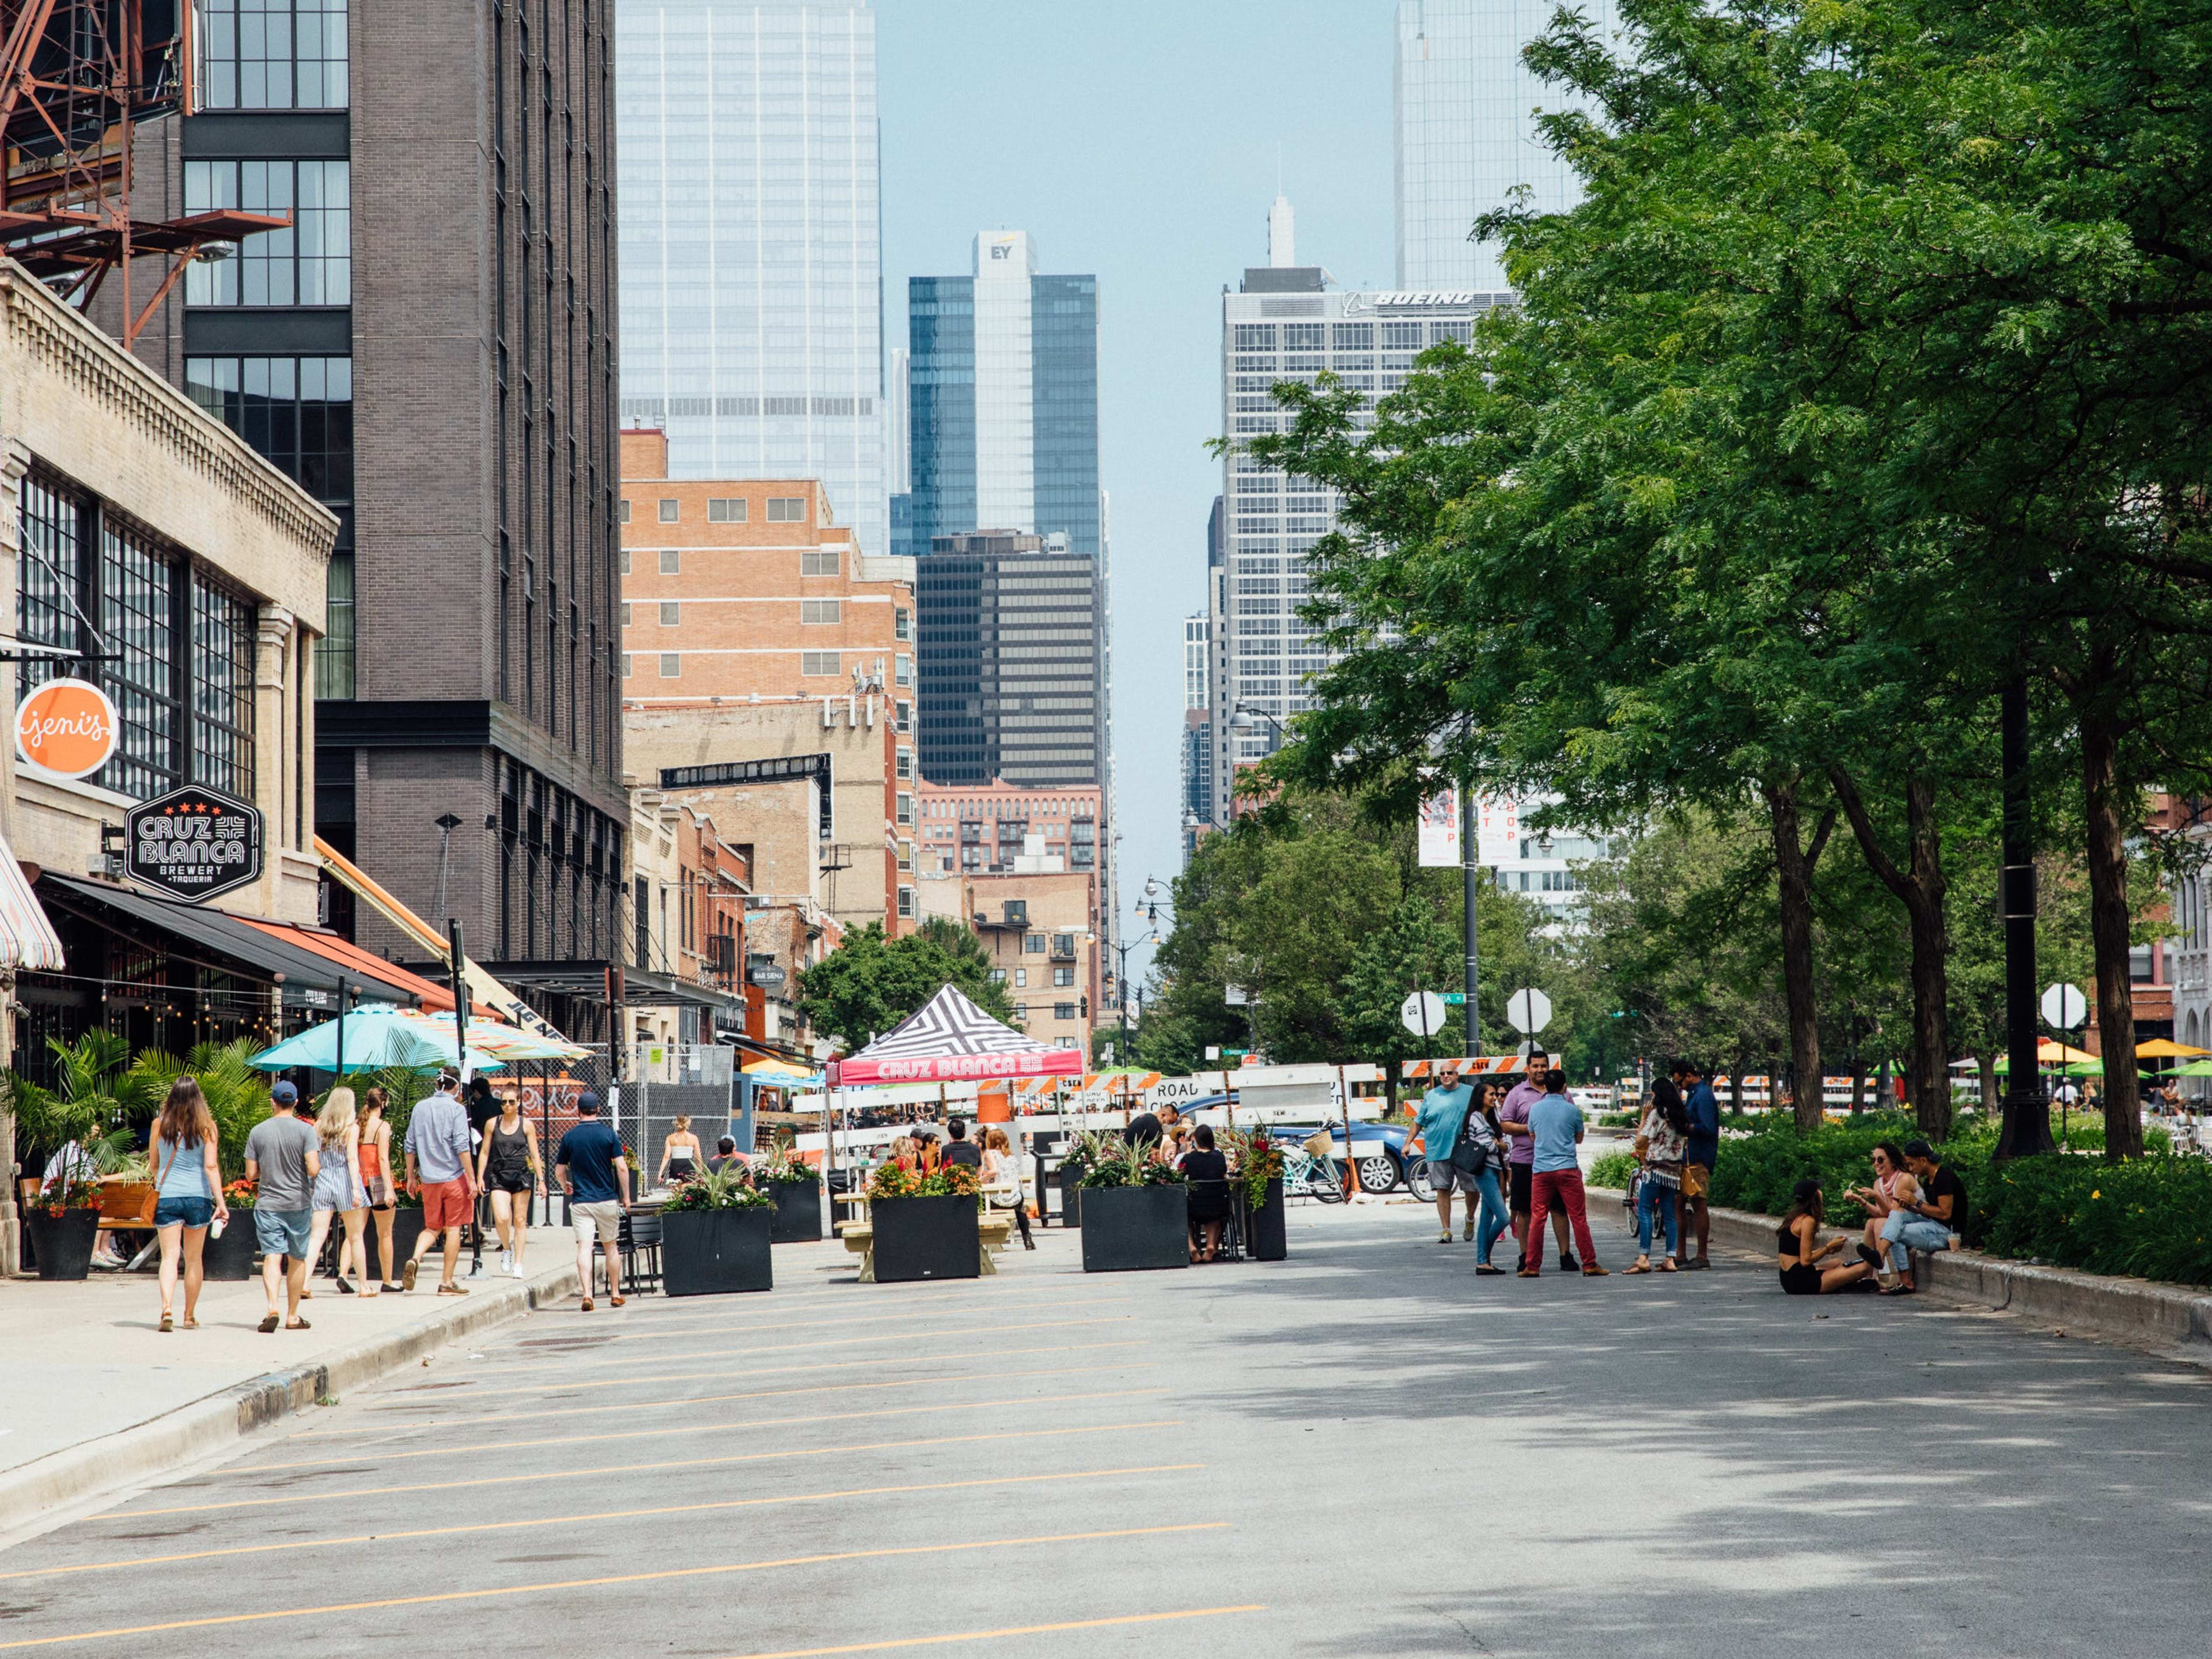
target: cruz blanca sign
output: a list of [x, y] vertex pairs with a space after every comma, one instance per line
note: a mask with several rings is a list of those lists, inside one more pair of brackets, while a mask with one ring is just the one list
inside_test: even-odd
[[126, 815], [127, 872], [134, 880], [171, 896], [190, 902], [204, 901], [257, 880], [263, 870], [263, 817], [255, 807], [210, 788], [185, 787], [137, 805]]

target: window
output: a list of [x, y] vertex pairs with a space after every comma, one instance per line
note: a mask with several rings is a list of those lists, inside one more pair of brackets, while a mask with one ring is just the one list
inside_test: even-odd
[[632, 504], [629, 499], [625, 498], [619, 501], [617, 515], [619, 523], [627, 525], [632, 521]]
[[914, 775], [914, 750], [910, 747], [900, 746], [896, 750], [896, 776], [901, 780], [911, 780]]
[[775, 497], [766, 499], [766, 515], [768, 522], [803, 523], [806, 519], [806, 497]]
[[911, 622], [911, 612], [908, 608], [896, 607], [894, 615], [895, 625], [894, 631], [896, 640], [907, 642], [912, 638]]
[[898, 733], [908, 733], [912, 731], [911, 703], [905, 701], [899, 701], [894, 703], [895, 729]]
[[191, 774], [193, 781], [250, 800], [253, 786], [255, 606], [196, 576], [191, 596], [192, 628]]
[[837, 549], [808, 549], [802, 551], [801, 574], [805, 576], [836, 576], [842, 572], [842, 554]]
[[625, 679], [631, 678], [634, 672], [632, 653], [625, 653], [622, 656], [622, 677]]
[[1058, 1002], [1054, 1005], [1054, 1018], [1058, 1020], [1069, 1021], [1077, 1018], [1077, 1012], [1076, 1004], [1070, 1002]]
[[658, 557], [658, 571], [662, 575], [680, 574], [681, 553], [672, 549], [659, 551]]
[[994, 967], [988, 970], [988, 978], [992, 983], [1005, 984], [1007, 979], [1007, 969]]
[[1373, 349], [1375, 343], [1375, 325], [1370, 323], [1340, 323], [1332, 325], [1332, 343], [1334, 349], [1340, 351], [1365, 351]]
[[708, 517], [710, 523], [744, 524], [747, 522], [748, 502], [744, 498], [710, 498], [708, 504]]
[[911, 825], [914, 821], [914, 797], [910, 793], [900, 792], [896, 795], [896, 821], [902, 825]]
[[200, 0], [196, 10], [199, 25], [198, 50], [203, 107], [209, 110], [343, 109], [349, 106], [346, 0]]
[[1381, 325], [1382, 346], [1387, 349], [1420, 349], [1424, 344], [1423, 325], [1418, 321], [1385, 321]]
[[1024, 950], [1025, 954], [1044, 954], [1047, 947], [1046, 936], [1041, 933], [1025, 934]]
[[1285, 351], [1319, 351], [1325, 348], [1328, 325], [1321, 324], [1286, 324], [1282, 325], [1282, 345]]
[[895, 657], [895, 684], [902, 686], [911, 686], [914, 682], [913, 659], [911, 655], [902, 653]]
[[227, 209], [289, 216], [292, 226], [249, 235], [224, 260], [193, 262], [185, 273], [188, 306], [340, 306], [350, 303], [349, 161], [187, 161], [184, 165], [186, 214]]
[[174, 760], [179, 725], [175, 671], [175, 571], [167, 559], [137, 538], [102, 523], [101, 622], [110, 648], [120, 653], [120, 660], [106, 665], [99, 677], [117, 707], [119, 730], [117, 755], [99, 775], [101, 783], [141, 799], [160, 793], [180, 782]]
[[801, 653], [801, 677], [839, 677], [842, 673], [841, 653], [837, 652], [807, 651]]
[[1073, 988], [1075, 982], [1075, 969], [1072, 967], [1062, 966], [1053, 969], [1053, 982], [1055, 988]]
[[621, 604], [620, 610], [621, 626], [625, 629], [632, 626], [632, 606], [630, 602], [624, 601]]
[[1075, 936], [1071, 933], [1055, 933], [1053, 941], [1053, 953], [1055, 957], [1068, 959], [1073, 959], [1075, 951]]
[[1255, 350], [1272, 351], [1276, 348], [1276, 326], [1271, 324], [1255, 325], [1240, 323], [1233, 327], [1234, 348], [1239, 351]]
[[1014, 982], [1017, 988], [1026, 988], [1028, 982], [1026, 968], [1018, 968], [1014, 972]]
[[801, 602], [801, 622], [803, 625], [823, 625], [838, 623], [841, 619], [841, 602], [834, 599], [805, 599]]
[[1014, 1009], [1015, 1019], [1018, 1024], [1026, 1024], [1029, 1015], [1029, 1010], [1026, 1004], [1017, 1003]]
[[680, 503], [677, 499], [661, 498], [658, 503], [658, 521], [663, 523], [676, 523], [680, 521]]
[[899, 842], [897, 850], [897, 866], [901, 871], [911, 872], [915, 866], [915, 843], [909, 840]]
[[680, 601], [661, 601], [659, 605], [659, 622], [660, 626], [671, 628], [680, 624]]
[[676, 653], [663, 653], [659, 655], [659, 677], [664, 679], [673, 679], [680, 677], [680, 654]]
[[631, 554], [629, 549], [624, 548], [619, 551], [619, 573], [625, 576], [631, 574]]
[[897, 904], [898, 915], [903, 918], [912, 918], [915, 914], [915, 890], [911, 885], [902, 885], [898, 888]]

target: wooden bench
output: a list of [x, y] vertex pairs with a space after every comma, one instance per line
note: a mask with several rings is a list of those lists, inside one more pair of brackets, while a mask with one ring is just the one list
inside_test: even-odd
[[[987, 1212], [978, 1217], [980, 1276], [994, 1276], [997, 1272], [993, 1255], [1006, 1249], [1014, 1225], [1013, 1216]], [[836, 1231], [849, 1252], [862, 1257], [858, 1282], [874, 1283], [872, 1222], [863, 1220], [836, 1224]]]

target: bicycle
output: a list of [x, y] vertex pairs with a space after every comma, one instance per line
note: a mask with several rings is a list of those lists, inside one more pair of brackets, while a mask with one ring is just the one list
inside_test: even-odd
[[1324, 1203], [1340, 1203], [1345, 1198], [1341, 1172], [1332, 1158], [1314, 1157], [1302, 1144], [1283, 1143], [1281, 1148], [1285, 1161], [1283, 1181], [1285, 1199], [1302, 1196], [1315, 1198]]

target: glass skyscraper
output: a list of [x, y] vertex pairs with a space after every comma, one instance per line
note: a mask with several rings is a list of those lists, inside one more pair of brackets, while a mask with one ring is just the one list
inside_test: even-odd
[[1025, 232], [1004, 230], [977, 236], [971, 276], [910, 278], [908, 395], [914, 546], [926, 550], [937, 538], [990, 529], [1066, 537], [1072, 552], [1097, 560], [1103, 547], [1097, 428], [1097, 299], [1095, 276], [1038, 275], [1036, 249]]
[[[1548, 26], [1556, 0], [1399, 0], [1395, 83], [1397, 244], [1396, 283], [1402, 289], [1490, 291], [1507, 287], [1496, 245], [1468, 240], [1477, 217], [1505, 204], [1516, 186], [1530, 186], [1529, 205], [1540, 213], [1565, 210], [1580, 198], [1573, 171], [1545, 146], [1535, 112], [1571, 109], [1580, 101], [1537, 77], [1522, 62], [1522, 51]], [[1609, 33], [1615, 12], [1611, 0], [1595, 0], [1587, 14]]]
[[665, 427], [672, 477], [819, 479], [834, 512], [870, 555], [890, 551], [874, 14], [866, 3], [738, 4], [728, 0], [623, 0], [617, 9], [617, 92], [623, 417]]

